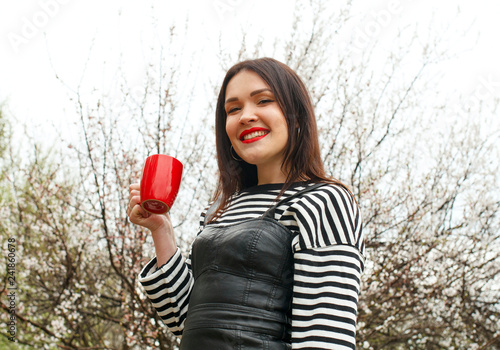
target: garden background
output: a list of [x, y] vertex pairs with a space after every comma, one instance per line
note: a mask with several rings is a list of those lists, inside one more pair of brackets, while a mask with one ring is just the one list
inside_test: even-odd
[[[183, 182], [171, 214], [180, 246], [186, 255], [198, 228], [198, 215], [211, 198], [216, 184], [214, 109], [218, 89], [226, 70], [241, 59], [271, 56], [287, 64], [297, 71], [308, 87], [316, 109], [323, 159], [328, 172], [350, 186], [361, 206], [367, 250], [359, 308], [357, 339], [359, 349], [500, 349], [500, 184], [499, 51], [494, 37], [500, 32], [497, 22], [500, 6], [490, 2], [452, 1], [302, 1], [218, 0], [185, 2], [149, 0], [132, 1], [39, 0], [0, 4], [1, 41], [0, 68], [0, 235], [6, 263], [0, 297], [0, 347], [16, 349], [176, 349], [177, 341], [161, 322], [137, 282], [137, 274], [154, 253], [149, 233], [127, 222], [126, 211], [129, 183], [138, 182], [145, 157], [158, 152], [173, 155], [185, 163]], [[13, 311], [9, 296], [14, 287], [16, 297]]]

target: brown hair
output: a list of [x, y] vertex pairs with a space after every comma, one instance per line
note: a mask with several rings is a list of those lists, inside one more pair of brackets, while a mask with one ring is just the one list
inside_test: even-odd
[[296, 73], [286, 65], [272, 58], [262, 58], [253, 60], [248, 60], [238, 63], [229, 69], [223, 81], [217, 101], [215, 126], [216, 130], [216, 142], [219, 177], [218, 185], [214, 198], [220, 200], [218, 207], [211, 221], [219, 217], [228, 204], [232, 195], [236, 192], [258, 184], [256, 166], [245, 162], [235, 160], [231, 154], [231, 143], [226, 131], [226, 122], [225, 99], [227, 86], [230, 80], [239, 72], [247, 70], [257, 73], [270, 87], [286, 119], [288, 132], [288, 140], [284, 155], [282, 167], [289, 170], [288, 176], [280, 194], [280, 197], [295, 181], [303, 181], [333, 183], [348, 188], [337, 180], [328, 177], [325, 173], [320, 153], [315, 115], [311, 100], [305, 85]]

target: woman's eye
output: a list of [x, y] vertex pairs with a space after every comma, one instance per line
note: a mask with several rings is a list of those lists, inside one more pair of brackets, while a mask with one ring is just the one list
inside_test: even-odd
[[229, 114], [233, 113], [239, 110], [239, 108], [235, 107], [234, 108], [230, 108], [229, 111], [228, 109], [226, 113]]
[[262, 99], [264, 100], [260, 100], [259, 103], [260, 104], [264, 104], [273, 102], [273, 100], [269, 99]]

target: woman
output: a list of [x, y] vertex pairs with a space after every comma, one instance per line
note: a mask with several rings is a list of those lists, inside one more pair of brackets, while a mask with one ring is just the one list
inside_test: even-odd
[[238, 63], [227, 72], [218, 97], [216, 112], [216, 139], [219, 173], [219, 180], [214, 202], [202, 215], [200, 230], [193, 244], [189, 259], [184, 259], [176, 246], [171, 222], [168, 215], [148, 215], [139, 205], [140, 187], [131, 184], [128, 214], [131, 222], [149, 228], [154, 240], [156, 255], [141, 272], [139, 280], [164, 322], [181, 339], [181, 349], [354, 349], [357, 307], [361, 273], [364, 267], [364, 247], [360, 212], [356, 202], [349, 190], [339, 181], [326, 177], [320, 155], [315, 118], [310, 98], [302, 81], [289, 67], [273, 59], [264, 58]]

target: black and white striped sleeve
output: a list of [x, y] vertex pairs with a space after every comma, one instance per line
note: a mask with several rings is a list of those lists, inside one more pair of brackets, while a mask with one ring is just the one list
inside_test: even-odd
[[[151, 260], [142, 270], [139, 275], [139, 281], [163, 322], [171, 330], [173, 334], [180, 338], [182, 334], [189, 304], [189, 300], [194, 280], [191, 267], [191, 254], [186, 260], [178, 247], [175, 253], [164, 266], [158, 267], [156, 257]], [[200, 230], [203, 226], [205, 221], [206, 212], [210, 206], [209, 204], [203, 211], [200, 218]]]
[[292, 311], [292, 349], [354, 349], [358, 298], [360, 289], [360, 276], [364, 267], [362, 226], [360, 213], [357, 205], [351, 194], [340, 186], [331, 185], [320, 188], [305, 195], [298, 201], [289, 207], [287, 215], [295, 217], [299, 233], [294, 240], [294, 285]]
[[194, 280], [192, 274], [189, 259], [185, 260], [178, 247], [176, 252], [166, 264], [157, 269], [156, 258], [154, 258], [144, 267], [139, 276], [139, 281], [143, 287], [147, 296], [150, 300], [161, 318], [166, 325], [176, 336], [181, 337], [184, 326], [184, 322], [187, 314], [189, 298]]

